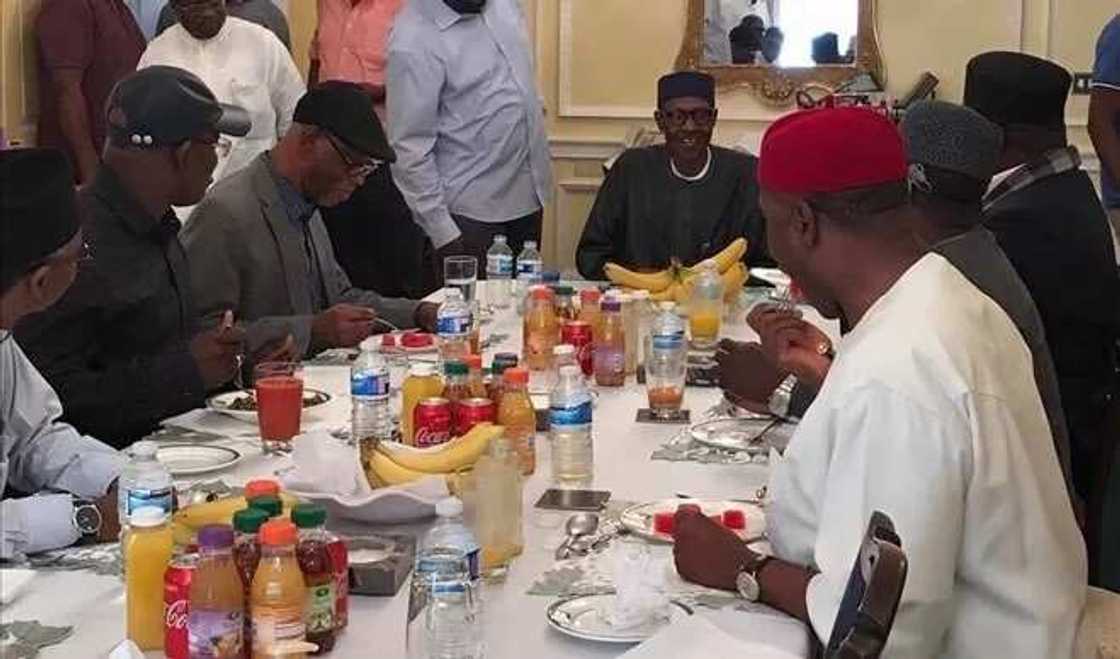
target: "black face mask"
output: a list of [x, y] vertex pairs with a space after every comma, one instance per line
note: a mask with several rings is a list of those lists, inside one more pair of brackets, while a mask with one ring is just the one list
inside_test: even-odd
[[460, 14], [476, 14], [480, 13], [486, 4], [486, 0], [444, 0], [445, 4]]

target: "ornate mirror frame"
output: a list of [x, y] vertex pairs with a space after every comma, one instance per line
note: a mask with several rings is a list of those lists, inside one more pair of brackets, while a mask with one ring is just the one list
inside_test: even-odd
[[746, 86], [752, 88], [763, 101], [773, 106], [788, 106], [794, 103], [797, 90], [805, 86], [823, 87], [834, 89], [862, 74], [870, 74], [879, 85], [884, 85], [882, 57], [877, 36], [876, 7], [877, 0], [856, 0], [859, 4], [856, 58], [854, 64], [787, 68], [753, 65], [729, 65], [707, 64], [703, 61], [704, 44], [705, 0], [687, 0], [687, 20], [685, 36], [675, 64], [675, 70], [696, 70], [708, 73], [714, 77], [719, 88]]

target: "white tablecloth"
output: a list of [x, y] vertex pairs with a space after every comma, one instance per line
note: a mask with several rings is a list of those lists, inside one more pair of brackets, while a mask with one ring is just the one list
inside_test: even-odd
[[[635, 410], [646, 405], [644, 389], [631, 380], [624, 389], [602, 389], [594, 416], [595, 488], [609, 490], [618, 500], [643, 501], [682, 495], [719, 498], [751, 496], [766, 480], [765, 465], [705, 465], [688, 462], [650, 461], [650, 453], [672, 437], [680, 427], [635, 424]], [[544, 617], [550, 598], [525, 594], [532, 581], [553, 563], [552, 554], [561, 539], [565, 513], [537, 511], [532, 506], [549, 484], [549, 458], [546, 437], [538, 436], [538, 472], [525, 483], [524, 498], [526, 548], [514, 563], [506, 582], [484, 588], [486, 656], [491, 659], [535, 658], [616, 657], [629, 648], [571, 639], [549, 628]], [[82, 572], [38, 572], [12, 603], [4, 605], [3, 621], [34, 619], [48, 625], [73, 625], [74, 635], [62, 644], [42, 651], [42, 658], [105, 657], [124, 634], [124, 593], [119, 579]], [[408, 584], [393, 598], [352, 597], [350, 624], [330, 656], [403, 658]], [[256, 447], [256, 427], [209, 412], [200, 411], [175, 419], [176, 423], [229, 436], [229, 443], [247, 455], [234, 469], [206, 476], [237, 484], [287, 466], [287, 458], [263, 457]], [[337, 398], [314, 424], [323, 428], [345, 427], [348, 422], [348, 373], [345, 367], [309, 366], [305, 370], [307, 385], [329, 392]], [[808, 656], [808, 638], [786, 634], [779, 639], [760, 637], [760, 631], [744, 615], [738, 628], [732, 611], [719, 616], [722, 629], [748, 643], [767, 646], [784, 655]], [[511, 337], [487, 352], [520, 351], [520, 320], [512, 310], [497, 315], [483, 332], [506, 333]], [[696, 419], [720, 399], [718, 390], [689, 388], [684, 399]], [[740, 316], [726, 326], [723, 334], [739, 338], [753, 336]]]

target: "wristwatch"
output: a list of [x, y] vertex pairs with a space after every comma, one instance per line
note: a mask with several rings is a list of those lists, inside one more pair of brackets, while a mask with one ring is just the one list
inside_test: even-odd
[[783, 380], [770, 396], [767, 402], [767, 407], [771, 413], [782, 419], [788, 418], [793, 390], [798, 381], [797, 377], [793, 375], [789, 375]]
[[761, 571], [771, 558], [768, 554], [754, 554], [755, 558], [741, 568], [736, 577], [736, 589], [743, 598], [751, 602], [758, 602], [761, 595], [761, 588], [758, 577]]
[[97, 538], [103, 523], [103, 517], [95, 502], [73, 497], [73, 524], [81, 535], [79, 542], [90, 542]]

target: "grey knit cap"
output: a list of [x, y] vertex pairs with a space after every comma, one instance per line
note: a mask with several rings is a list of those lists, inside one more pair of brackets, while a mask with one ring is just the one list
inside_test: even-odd
[[961, 174], [973, 179], [986, 181], [996, 173], [1003, 143], [1002, 129], [970, 108], [942, 101], [924, 101], [907, 110], [901, 126], [909, 162], [913, 164], [929, 165], [946, 171]]

